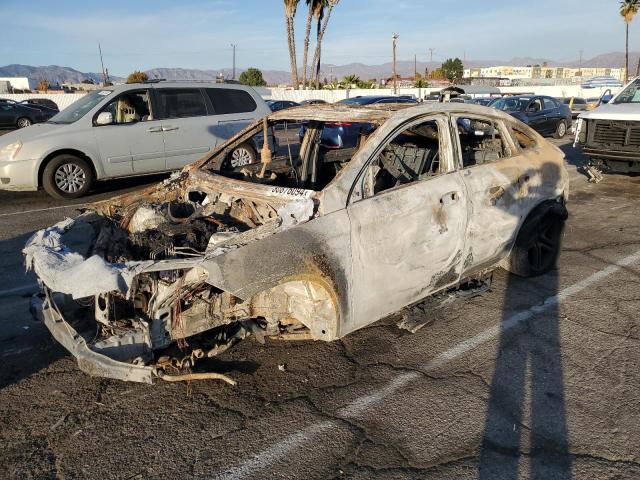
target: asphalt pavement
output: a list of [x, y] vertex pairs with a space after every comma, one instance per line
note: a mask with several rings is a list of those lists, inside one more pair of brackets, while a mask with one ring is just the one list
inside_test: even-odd
[[31, 232], [73, 215], [80, 204], [140, 188], [157, 177], [104, 183], [97, 193], [79, 202], [56, 202], [41, 193], [0, 193], [0, 316], [0, 478], [63, 478], [386, 479], [640, 479], [640, 315], [640, 177], [607, 175], [600, 185], [589, 184], [577, 168], [585, 160], [566, 142], [557, 142], [565, 152], [571, 176], [570, 214], [558, 270], [538, 279], [524, 280], [497, 271], [490, 292], [434, 312], [411, 311], [429, 322], [414, 335], [397, 327], [397, 314], [334, 343], [268, 341], [265, 346], [249, 340], [211, 362], [210, 368], [227, 373], [238, 381], [236, 388], [217, 382], [141, 385], [90, 377], [78, 370], [74, 361], [27, 312], [35, 278], [25, 272], [20, 251]]

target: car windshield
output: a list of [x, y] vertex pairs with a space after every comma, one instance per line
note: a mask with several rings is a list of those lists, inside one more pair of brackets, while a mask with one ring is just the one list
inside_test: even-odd
[[51, 118], [47, 123], [66, 124], [70, 124], [80, 119], [108, 96], [113, 93], [111, 90], [100, 90], [92, 92], [81, 98], [59, 113]]
[[504, 111], [508, 112], [523, 111], [529, 103], [530, 98], [512, 98], [502, 98], [497, 100], [491, 104], [491, 107]]
[[640, 103], [640, 79], [636, 79], [617, 96], [614, 101], [615, 104], [636, 103]]

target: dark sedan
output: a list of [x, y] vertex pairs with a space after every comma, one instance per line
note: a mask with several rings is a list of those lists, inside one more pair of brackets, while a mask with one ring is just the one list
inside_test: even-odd
[[277, 112], [286, 109], [299, 106], [301, 105], [297, 102], [285, 100], [269, 100], [266, 102], [272, 112]]
[[19, 102], [20, 104], [30, 108], [34, 108], [43, 112], [52, 112], [55, 114], [59, 113], [59, 109], [56, 103], [51, 100], [42, 98], [32, 98]]
[[357, 96], [355, 97], [349, 98], [342, 100], [336, 103], [342, 104], [353, 105], [370, 105], [374, 104], [397, 103], [419, 103], [415, 98], [408, 96]]
[[56, 114], [52, 111], [46, 113], [34, 108], [29, 107], [11, 100], [5, 99], [0, 99], [0, 128], [24, 128], [36, 123], [45, 122]]
[[552, 135], [556, 138], [562, 138], [567, 134], [572, 123], [572, 113], [568, 106], [551, 97], [545, 96], [514, 96], [512, 97], [504, 97], [496, 100], [489, 105], [492, 107], [504, 111], [528, 125], [543, 135]]

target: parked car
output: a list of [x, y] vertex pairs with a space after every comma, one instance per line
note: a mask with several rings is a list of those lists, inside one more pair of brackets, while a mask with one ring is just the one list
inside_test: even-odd
[[601, 105], [596, 109], [582, 113], [579, 117], [576, 128], [576, 144], [581, 145], [584, 153], [590, 157], [590, 164], [606, 172], [633, 173], [640, 173], [640, 78], [636, 78], [629, 83], [614, 97], [607, 103]]
[[309, 100], [305, 100], [301, 102], [300, 101], [300, 105], [317, 105], [325, 104], [329, 103], [324, 100], [320, 99], [311, 99]]
[[467, 103], [484, 106], [489, 106], [494, 100], [494, 98], [490, 97], [478, 97], [470, 100]]
[[[178, 82], [150, 82], [105, 88], [89, 93], [44, 123], [0, 137], [0, 190], [35, 190], [42, 187], [54, 198], [76, 198], [87, 194], [95, 180], [100, 180], [176, 170], [197, 159], [270, 111], [259, 95], [252, 88], [239, 85]], [[251, 163], [256, 157], [256, 145], [238, 145], [233, 153], [235, 164]], [[33, 118], [44, 118], [42, 112], [29, 108]]]
[[42, 111], [52, 111], [56, 113], [60, 112], [58, 105], [53, 101], [49, 99], [43, 98], [31, 98], [19, 102], [19, 103], [28, 107], [35, 108]]
[[386, 103], [419, 103], [414, 97], [406, 96], [356, 96], [339, 101], [338, 104], [353, 105], [368, 105]]
[[8, 99], [0, 99], [0, 128], [15, 128], [22, 129], [37, 123], [44, 122], [53, 116], [54, 112], [44, 112], [38, 109], [29, 107]]
[[266, 103], [272, 112], [277, 112], [281, 110], [296, 107], [301, 105], [296, 102], [292, 101], [284, 100], [268, 100]]
[[568, 106], [572, 113], [573, 118], [577, 118], [580, 113], [587, 110], [588, 106], [587, 102], [584, 98], [576, 97], [568, 97], [562, 99], [562, 103]]
[[497, 99], [490, 104], [491, 107], [508, 113], [524, 123], [530, 126], [542, 135], [552, 135], [556, 138], [564, 138], [572, 125], [572, 113], [568, 106], [549, 96], [512, 96]]
[[[269, 115], [167, 181], [153, 187], [90, 206], [89, 211], [36, 233], [25, 246], [26, 264], [36, 272], [44, 291], [31, 305], [55, 338], [78, 359], [79, 368], [92, 375], [139, 382], [190, 380], [194, 378], [218, 378], [233, 383], [233, 379], [211, 372], [194, 376], [187, 371], [200, 358], [214, 357], [252, 334], [261, 339], [333, 341], [432, 295], [488, 287], [492, 271], [501, 266], [521, 277], [541, 275], [554, 267], [560, 248], [569, 184], [563, 153], [522, 122], [498, 110], [466, 104], [434, 104], [403, 108], [299, 107]], [[266, 156], [254, 165], [231, 169], [227, 153], [285, 122], [314, 122], [303, 138], [307, 148]], [[358, 147], [338, 152], [320, 149], [318, 131], [327, 123], [369, 123], [375, 129]], [[469, 133], [459, 131], [459, 124], [470, 125]]]

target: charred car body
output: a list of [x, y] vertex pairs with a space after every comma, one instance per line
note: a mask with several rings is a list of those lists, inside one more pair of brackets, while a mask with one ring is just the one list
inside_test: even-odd
[[[398, 105], [359, 107], [336, 105], [300, 107], [272, 114], [235, 136], [212, 153], [156, 187], [93, 205], [88, 211], [35, 234], [25, 247], [26, 264], [37, 273], [44, 290], [36, 306], [54, 337], [76, 356], [81, 369], [93, 375], [150, 383], [156, 378], [172, 379], [200, 357], [213, 357], [247, 336], [332, 341], [429, 296], [486, 278], [500, 265], [523, 277], [544, 273], [554, 266], [566, 211], [568, 180], [560, 150], [507, 114], [492, 109], [461, 104], [434, 104], [410, 107]], [[322, 147], [322, 126], [342, 122], [366, 124], [356, 146], [340, 149]], [[268, 139], [270, 132], [279, 132], [278, 150], [274, 155], [266, 143], [253, 164], [234, 167], [228, 159], [235, 148], [257, 136]], [[298, 124], [307, 124], [303, 138], [298, 140]]]
[[604, 171], [624, 173], [640, 173], [640, 78], [636, 78], [606, 104], [602, 104], [594, 110], [583, 113], [579, 116], [576, 132], [576, 143], [581, 145], [584, 153], [590, 157], [592, 165]]

